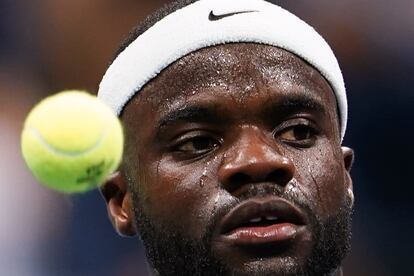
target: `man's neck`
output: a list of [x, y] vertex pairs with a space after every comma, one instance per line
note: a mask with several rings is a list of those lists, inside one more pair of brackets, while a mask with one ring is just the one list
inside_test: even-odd
[[343, 276], [343, 272], [342, 267], [340, 267], [336, 269], [331, 275], [332, 276]]

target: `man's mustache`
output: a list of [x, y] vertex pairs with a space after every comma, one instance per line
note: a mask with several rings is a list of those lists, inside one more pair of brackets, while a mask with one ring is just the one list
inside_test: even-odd
[[212, 212], [212, 217], [209, 223], [207, 236], [211, 237], [223, 217], [243, 202], [250, 199], [264, 197], [274, 196], [285, 200], [303, 211], [311, 223], [316, 223], [317, 219], [312, 208], [314, 204], [308, 200], [308, 198], [298, 185], [294, 185], [296, 189], [289, 189], [288, 185], [286, 186], [281, 186], [276, 184], [268, 183], [262, 184], [258, 183], [256, 184], [252, 184], [237, 196], [227, 200], [223, 200], [224, 204], [220, 205], [220, 199]]

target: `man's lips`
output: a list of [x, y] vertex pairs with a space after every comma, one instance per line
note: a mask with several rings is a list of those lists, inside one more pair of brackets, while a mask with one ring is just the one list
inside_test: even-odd
[[303, 229], [306, 222], [306, 217], [299, 209], [287, 201], [277, 197], [267, 197], [263, 198], [256, 198], [248, 200], [239, 205], [229, 212], [223, 219], [220, 225], [220, 233], [226, 240], [238, 245], [256, 245], [286, 241], [294, 238], [299, 231]]

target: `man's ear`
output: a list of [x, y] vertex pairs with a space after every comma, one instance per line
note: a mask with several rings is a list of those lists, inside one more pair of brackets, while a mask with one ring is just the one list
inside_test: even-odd
[[353, 184], [352, 179], [350, 173], [354, 160], [354, 151], [350, 148], [346, 147], [342, 147], [342, 153], [344, 162], [344, 166], [346, 170], [345, 175], [345, 184], [347, 187], [348, 195], [350, 198], [353, 206], [354, 201], [353, 186]]
[[124, 177], [121, 172], [116, 172], [107, 179], [105, 183], [101, 187], [101, 192], [106, 202], [109, 217], [114, 227], [119, 234], [125, 236], [135, 236], [137, 233], [136, 228], [134, 224], [134, 215], [132, 206], [131, 195], [127, 187], [127, 183]]
[[350, 172], [351, 169], [354, 161], [354, 152], [351, 148], [345, 147], [341, 147], [344, 160], [345, 167], [348, 172]]

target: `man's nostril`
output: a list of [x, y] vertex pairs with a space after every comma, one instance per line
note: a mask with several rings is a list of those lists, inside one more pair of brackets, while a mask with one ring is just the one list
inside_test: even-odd
[[273, 182], [278, 184], [281, 185], [286, 185], [291, 179], [292, 178], [290, 173], [288, 171], [280, 169], [272, 171], [268, 176], [267, 179], [269, 182]]
[[280, 185], [284, 186], [285, 185], [292, 179], [291, 175], [288, 171], [281, 169], [276, 169], [266, 176], [256, 177], [251, 176], [248, 174], [241, 172], [239, 172], [235, 174], [230, 177], [230, 183], [232, 183], [235, 185], [241, 185], [248, 184], [254, 182], [271, 182]]
[[240, 172], [235, 174], [230, 177], [230, 182], [233, 183], [240, 185], [241, 184], [247, 184], [247, 183], [252, 181], [251, 177], [244, 173], [243, 173]]

